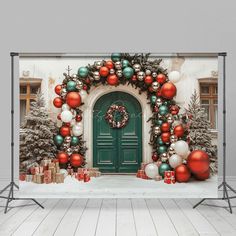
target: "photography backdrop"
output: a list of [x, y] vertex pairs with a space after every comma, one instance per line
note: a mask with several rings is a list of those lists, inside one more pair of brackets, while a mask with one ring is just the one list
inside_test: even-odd
[[90, 0], [83, 3], [75, 1], [67, 1], [63, 3], [56, 1], [47, 1], [33, 2], [24, 0], [19, 2], [2, 2], [0, 7], [1, 29], [1, 84], [2, 90], [0, 96], [2, 103], [1, 122], [2, 126], [0, 178], [1, 186], [5, 185], [9, 180], [10, 160], [10, 59], [9, 55], [10, 51], [67, 52], [100, 52], [113, 51], [115, 47], [117, 51], [147, 51], [164, 52], [175, 51], [188, 52], [192, 51], [197, 52], [208, 51], [228, 51], [227, 62], [227, 142], [228, 176], [235, 176], [235, 157], [236, 147], [234, 143], [236, 126], [235, 121], [236, 117], [234, 97], [236, 84], [235, 80], [236, 42], [235, 28], [236, 18], [233, 1], [225, 3], [221, 1], [201, 1], [195, 2], [183, 1], [179, 2], [167, 1], [151, 1], [147, 4], [121, 1], [114, 6], [108, 1], [95, 2]]
[[[101, 55], [91, 54], [52, 55], [48, 54], [41, 55], [33, 54], [29, 55], [22, 53], [19, 59], [19, 68], [20, 80], [16, 78], [20, 86], [20, 115], [21, 119], [20, 142], [20, 195], [26, 197], [152, 197], [179, 197], [183, 196], [192, 198], [217, 196], [217, 123], [218, 59], [217, 54], [205, 54], [175, 55], [175, 53], [163, 55], [152, 53], [150, 55], [113, 53]], [[36, 96], [36, 102], [31, 103], [30, 111], [26, 100], [30, 90], [33, 99], [40, 85], [42, 97]], [[208, 115], [212, 120], [208, 123], [205, 109], [200, 110], [200, 98], [203, 105], [207, 103]], [[55, 131], [53, 124], [48, 121], [46, 115], [58, 125]], [[83, 175], [82, 167], [90, 168]], [[129, 120], [123, 122], [127, 116], [122, 114], [125, 110]], [[116, 175], [104, 175], [111, 172]], [[193, 162], [197, 156], [198, 163]], [[100, 170], [103, 177], [98, 176]], [[170, 176], [164, 171], [169, 170]], [[88, 173], [92, 178], [87, 178]], [[37, 86], [39, 79], [41, 84]]]

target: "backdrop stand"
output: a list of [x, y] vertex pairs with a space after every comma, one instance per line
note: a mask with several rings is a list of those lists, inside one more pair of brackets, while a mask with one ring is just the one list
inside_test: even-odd
[[[230, 213], [232, 214], [232, 208], [231, 204], [230, 199], [235, 198], [236, 198], [236, 196], [229, 196], [229, 191], [231, 191], [236, 194], [236, 190], [235, 190], [227, 183], [226, 178], [226, 59], [227, 53], [226, 52], [220, 53], [218, 55], [223, 57], [223, 179], [222, 183], [218, 186], [218, 190], [222, 189], [223, 191], [223, 195], [222, 197], [214, 198], [204, 198], [195, 205], [192, 207], [195, 208], [201, 204], [206, 200], [227, 200]], [[213, 206], [218, 207], [215, 205], [210, 205]]]
[[[11, 58], [11, 181], [4, 189], [0, 191], [0, 195], [9, 189], [9, 191], [8, 196], [0, 196], [0, 198], [4, 198], [7, 199], [4, 213], [7, 213], [9, 207], [9, 203], [12, 201], [17, 200], [31, 200], [42, 208], [44, 208], [41, 204], [34, 199], [30, 198], [22, 198], [14, 197], [14, 192], [15, 188], [17, 191], [19, 188], [19, 187], [14, 181], [14, 57], [19, 55], [16, 53], [11, 52], [10, 54]], [[24, 206], [26, 205], [21, 205]]]

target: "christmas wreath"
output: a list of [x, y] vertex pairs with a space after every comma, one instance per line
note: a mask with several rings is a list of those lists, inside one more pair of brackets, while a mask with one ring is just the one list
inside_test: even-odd
[[[106, 113], [105, 118], [109, 125], [113, 128], [121, 128], [125, 127], [128, 123], [129, 117], [129, 115], [125, 107], [125, 106], [118, 105], [112, 104], [108, 109]], [[118, 115], [120, 118], [121, 119], [116, 119], [115, 116], [117, 117]]]

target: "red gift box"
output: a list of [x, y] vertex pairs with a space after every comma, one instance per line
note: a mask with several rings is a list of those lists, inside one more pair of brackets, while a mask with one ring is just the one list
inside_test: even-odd
[[35, 175], [36, 171], [35, 172], [35, 167], [31, 167], [30, 170], [31, 175]]
[[44, 183], [48, 184], [52, 182], [52, 174], [51, 170], [45, 170], [44, 173]]
[[170, 184], [173, 183], [173, 185], [176, 181], [175, 180], [175, 172], [173, 171], [165, 171], [164, 174], [164, 183]]
[[144, 170], [138, 170], [136, 176], [137, 178], [141, 178], [142, 174], [143, 176]]
[[20, 181], [25, 181], [26, 179], [26, 173], [20, 173], [19, 178]]
[[84, 173], [82, 172], [78, 173], [77, 174], [77, 179], [80, 181], [84, 180]]
[[89, 182], [90, 181], [90, 177], [89, 174], [84, 174], [84, 182]]

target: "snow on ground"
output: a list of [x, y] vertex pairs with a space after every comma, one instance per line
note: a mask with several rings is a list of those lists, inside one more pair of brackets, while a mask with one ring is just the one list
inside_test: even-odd
[[102, 175], [101, 177], [95, 178], [91, 178], [90, 182], [79, 181], [73, 177], [69, 176], [66, 177], [64, 184], [37, 184], [30, 182], [24, 182], [20, 181], [20, 188], [19, 195], [20, 197], [39, 198], [206, 198], [217, 197], [217, 176], [214, 176], [205, 181], [196, 181], [192, 180], [187, 183], [165, 184], [164, 181], [147, 180], [138, 178], [136, 176], [126, 175]]

